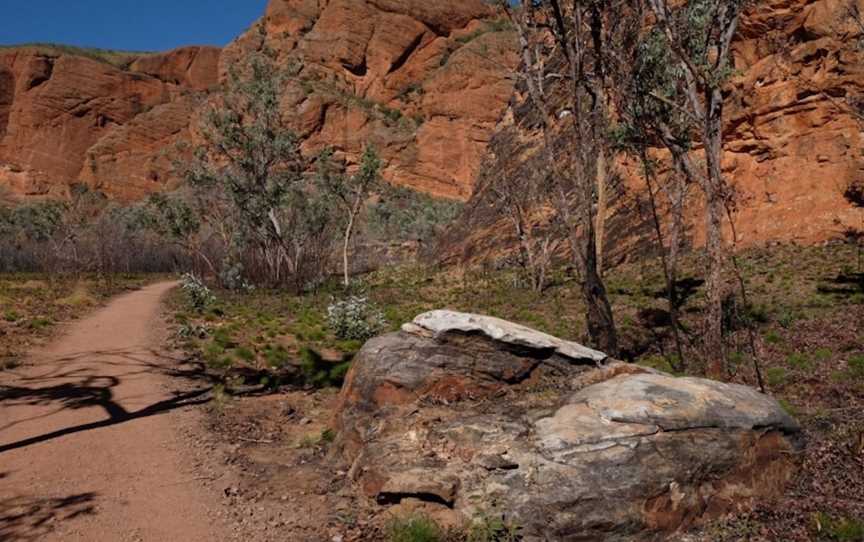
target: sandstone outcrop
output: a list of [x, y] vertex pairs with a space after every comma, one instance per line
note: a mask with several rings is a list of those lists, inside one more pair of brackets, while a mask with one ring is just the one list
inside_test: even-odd
[[286, 90], [283, 105], [286, 120], [304, 137], [304, 151], [311, 155], [330, 145], [350, 162], [357, 162], [365, 144], [373, 144], [386, 161], [385, 178], [391, 182], [440, 196], [467, 200], [491, 135], [512, 94], [512, 81], [507, 75], [518, 63], [512, 31], [495, 18], [491, 7], [481, 0], [428, 2], [413, 0], [328, 1], [271, 0], [264, 18], [246, 34], [227, 48], [223, 57], [223, 72], [249, 51], [266, 46], [279, 53], [280, 62], [299, 72]]
[[[259, 22], [224, 50], [196, 47], [132, 58], [117, 65], [56, 50], [34, 48], [4, 49], [0, 54], [0, 185], [19, 194], [59, 196], [70, 182], [85, 182], [121, 199], [134, 199], [175, 184], [165, 153], [178, 141], [197, 141], [192, 130], [207, 94], [243, 56], [266, 45], [296, 77], [285, 89], [282, 105], [285, 121], [302, 135], [304, 153], [310, 156], [329, 145], [350, 163], [357, 160], [365, 143], [374, 144], [386, 161], [385, 177], [391, 182], [449, 198], [471, 199], [471, 213], [453, 237], [448, 257], [481, 257], [513, 245], [489, 204], [489, 184], [501, 176], [521, 177], [536, 171], [536, 134], [529, 117], [525, 93], [515, 88], [511, 71], [519, 64], [514, 34], [483, 0], [429, 2], [417, 0], [271, 0]], [[862, 27], [850, 18], [846, 0], [772, 0], [749, 4], [733, 49], [738, 73], [730, 85], [724, 168], [738, 195], [737, 232], [742, 246], [771, 241], [820, 242], [840, 235], [845, 228], [860, 227], [861, 213], [843, 200], [844, 187], [863, 176], [860, 103], [864, 103], [864, 54], [858, 46]], [[611, 205], [606, 246], [613, 262], [636, 252], [633, 244], [652, 235], [634, 195], [642, 189], [635, 164], [623, 159], [618, 170], [624, 182], [611, 188], [621, 196]], [[697, 201], [691, 210], [690, 244], [699, 246], [703, 236]]]
[[[861, 102], [864, 103], [864, 53], [859, 46], [863, 27], [851, 18], [847, 0], [774, 0], [747, 4], [733, 48], [736, 74], [730, 82], [725, 131], [724, 174], [737, 193], [736, 229], [739, 246], [750, 246], [772, 241], [816, 243], [840, 237], [846, 228], [860, 228], [863, 213], [843, 199], [844, 188], [864, 176]], [[515, 245], [501, 215], [490, 212], [491, 186], [500, 176], [527, 177], [542, 167], [538, 154], [539, 137], [525, 90], [520, 88], [491, 144], [490, 153], [478, 177], [468, 216], [450, 241], [445, 257], [478, 259]], [[653, 236], [644, 199], [644, 184], [637, 161], [625, 158], [616, 167], [620, 181], [609, 189], [616, 194], [607, 219], [607, 261], [617, 262], [641, 252], [633, 246]], [[688, 244], [699, 247], [704, 241], [704, 223], [699, 217], [702, 203], [697, 196], [689, 210]], [[864, 13], [864, 3], [856, 2]]]
[[385, 506], [422, 502], [430, 510], [446, 511], [467, 521], [478, 516], [499, 516], [518, 528], [525, 540], [648, 540], [735, 508], [754, 498], [780, 493], [795, 470], [794, 452], [800, 448], [799, 427], [772, 399], [747, 387], [694, 378], [680, 378], [614, 361], [574, 343], [551, 339], [536, 331], [488, 317], [439, 311], [420, 316], [399, 332], [371, 339], [358, 355], [342, 390], [338, 412], [336, 449], [351, 466], [350, 473], [364, 493]]
[[48, 48], [30, 47], [0, 52], [0, 166], [0, 183], [15, 193], [26, 195], [59, 195], [72, 183], [86, 182], [115, 198], [132, 199], [165, 188], [164, 166], [160, 170], [160, 155], [167, 147], [151, 143], [169, 143], [167, 134], [178, 134], [187, 128], [195, 108], [194, 91], [212, 87], [218, 80], [218, 49], [195, 47], [139, 58], [126, 67], [98, 59]]

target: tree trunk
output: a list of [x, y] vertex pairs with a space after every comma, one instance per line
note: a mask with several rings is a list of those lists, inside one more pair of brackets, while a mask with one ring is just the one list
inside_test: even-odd
[[585, 266], [582, 284], [582, 292], [586, 305], [587, 327], [593, 343], [599, 349], [612, 357], [618, 357], [618, 340], [612, 311], [605, 286], [597, 268], [597, 254], [593, 232], [587, 232], [584, 258]]
[[596, 181], [597, 207], [595, 220], [596, 240], [597, 266], [598, 274], [602, 277], [604, 273], [605, 228], [607, 208], [607, 196], [606, 192], [607, 184], [607, 161], [605, 152], [601, 149], [598, 154], [597, 159], [597, 174]]
[[706, 252], [708, 260], [706, 287], [708, 303], [705, 326], [704, 344], [708, 363], [708, 374], [716, 379], [726, 376], [726, 363], [722, 325], [723, 310], [722, 306], [725, 290], [723, 277], [725, 255], [723, 238], [722, 223], [725, 207], [725, 185], [722, 174], [721, 160], [722, 154], [722, 97], [710, 100], [706, 125], [705, 151], [709, 177], [705, 180], [706, 212]]
[[349, 216], [348, 224], [345, 231], [343, 246], [343, 279], [345, 288], [349, 288], [350, 284], [349, 261], [349, 249], [350, 241], [352, 236], [355, 219], [355, 214], [351, 213]]

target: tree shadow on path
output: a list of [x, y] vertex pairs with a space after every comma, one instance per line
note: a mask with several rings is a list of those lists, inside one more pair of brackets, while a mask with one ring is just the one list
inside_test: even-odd
[[58, 498], [10, 497], [0, 498], [0, 540], [28, 542], [42, 540], [62, 522], [86, 515], [92, 515], [96, 513], [95, 501], [98, 495], [94, 493], [82, 493]]
[[[54, 410], [29, 419], [15, 421], [0, 427], [0, 434], [12, 426], [51, 416], [62, 411], [98, 407], [104, 410], [108, 417], [102, 420], [79, 424], [17, 441], [0, 445], [0, 454], [76, 433], [107, 427], [185, 407], [208, 402], [213, 383], [200, 366], [185, 367], [168, 366], [149, 360], [156, 355], [163, 360], [167, 359], [176, 363], [176, 359], [159, 355], [154, 352], [112, 351], [82, 353], [53, 360], [42, 364], [55, 366], [49, 372], [35, 376], [20, 376], [13, 385], [0, 385], [0, 406], [57, 406]], [[198, 383], [194, 390], [186, 391], [174, 391], [170, 397], [130, 412], [114, 398], [114, 390], [125, 380], [145, 373], [160, 373]], [[70, 367], [65, 363], [105, 355], [112, 358], [95, 362], [91, 366]], [[95, 368], [114, 373], [110, 375], [91, 374]], [[201, 386], [201, 380], [207, 381]]]

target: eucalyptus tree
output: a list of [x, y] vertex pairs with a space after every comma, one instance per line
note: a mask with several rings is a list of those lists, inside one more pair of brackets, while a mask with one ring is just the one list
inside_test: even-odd
[[727, 292], [725, 264], [727, 250], [723, 231], [725, 219], [731, 206], [731, 194], [722, 171], [724, 95], [724, 86], [733, 72], [731, 60], [731, 46], [744, 0], [692, 0], [683, 3], [664, 0], [646, 0], [656, 21], [656, 30], [661, 34], [670, 54], [671, 65], [677, 70], [676, 85], [685, 100], [676, 105], [697, 127], [698, 138], [704, 150], [706, 168], [704, 174], [696, 175], [705, 197], [705, 213], [706, 251], [709, 262], [706, 285], [708, 304], [703, 337], [705, 352], [709, 362], [708, 371], [714, 376], [724, 376], [727, 372], [723, 333], [723, 301]]
[[518, 33], [522, 61], [520, 75], [537, 116], [542, 138], [542, 152], [547, 187], [557, 223], [565, 235], [579, 276], [582, 295], [585, 303], [588, 330], [594, 345], [613, 355], [618, 353], [618, 339], [614, 318], [602, 275], [602, 249], [598, 248], [598, 230], [603, 230], [610, 145], [609, 136], [609, 70], [614, 63], [620, 24], [631, 19], [626, 15], [633, 9], [629, 0], [575, 0], [566, 4], [558, 0], [524, 0], [516, 4], [504, 0], [501, 5]]
[[204, 142], [185, 169], [187, 179], [196, 189], [221, 191], [233, 210], [232, 219], [236, 221], [235, 242], [252, 251], [264, 269], [264, 281], [272, 285], [291, 285], [302, 288], [321, 269], [320, 262], [329, 248], [330, 217], [320, 202], [310, 196], [306, 173], [309, 163], [301, 154], [297, 135], [285, 127], [280, 110], [280, 93], [289, 76], [277, 67], [269, 51], [252, 53], [244, 65], [232, 67], [224, 92], [208, 111], [202, 130]]
[[317, 183], [324, 196], [334, 203], [341, 210], [343, 226], [342, 245], [343, 283], [346, 288], [350, 285], [350, 272], [349, 249], [361, 215], [371, 195], [381, 190], [383, 183], [380, 173], [381, 162], [372, 146], [367, 146], [362, 156], [358, 170], [352, 174], [347, 174], [336, 167], [333, 161], [332, 150], [325, 151], [320, 157]]

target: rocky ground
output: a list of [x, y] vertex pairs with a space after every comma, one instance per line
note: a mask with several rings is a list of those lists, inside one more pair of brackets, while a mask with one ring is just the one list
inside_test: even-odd
[[[303, 348], [326, 352], [331, 364], [350, 359], [358, 346], [337, 341], [328, 333], [323, 313], [333, 292], [302, 299], [259, 291], [245, 300], [224, 295], [216, 313], [197, 320], [181, 309], [182, 325], [197, 321], [215, 328], [229, 327], [232, 343], [222, 352], [234, 359], [232, 370], [210, 367], [210, 374], [228, 381], [227, 391], [219, 389], [204, 418], [208, 431], [196, 437], [205, 474], [225, 496], [234, 532], [240, 537], [251, 530], [263, 539], [278, 539], [289, 533], [301, 533], [309, 540], [383, 540], [389, 523], [388, 508], [358, 494], [348, 479], [350, 467], [334, 455], [336, 389], [279, 385], [275, 368], [268, 369], [264, 349], [272, 343], [282, 344], [290, 359], [300, 358]], [[757, 323], [757, 353], [768, 390], [801, 424], [807, 446], [787, 494], [766, 499], [678, 536], [682, 540], [859, 540], [864, 518], [864, 483], [859, 475], [864, 467], [864, 429], [859, 415], [864, 404], [863, 292], [854, 271], [854, 252], [837, 245], [815, 248], [779, 247], [747, 254], [741, 261], [753, 299], [750, 315]], [[444, 306], [506, 317], [566, 337], [580, 339], [567, 330], [580, 329], [577, 313], [578, 302], [564, 280], [539, 297], [512, 287], [510, 275], [487, 275], [462, 280], [453, 275], [402, 270], [365, 277], [366, 294], [383, 308], [395, 325], [426, 309]], [[616, 312], [634, 361], [669, 371], [669, 335], [640, 318], [648, 307], [662, 307], [656, 270], [649, 264], [614, 271], [609, 278]], [[741, 349], [732, 354], [733, 381], [756, 385], [752, 361], [743, 337], [733, 338]], [[698, 315], [698, 288], [685, 311], [694, 322]], [[244, 347], [254, 352], [257, 361], [245, 362], [236, 354]], [[422, 503], [408, 504], [407, 511], [433, 515]], [[204, 357], [209, 339], [194, 343]], [[698, 260], [688, 263], [691, 276], [697, 276]], [[239, 393], [230, 395], [232, 382]], [[413, 296], [396, 295], [409, 290]], [[437, 518], [447, 526], [448, 517]]]

